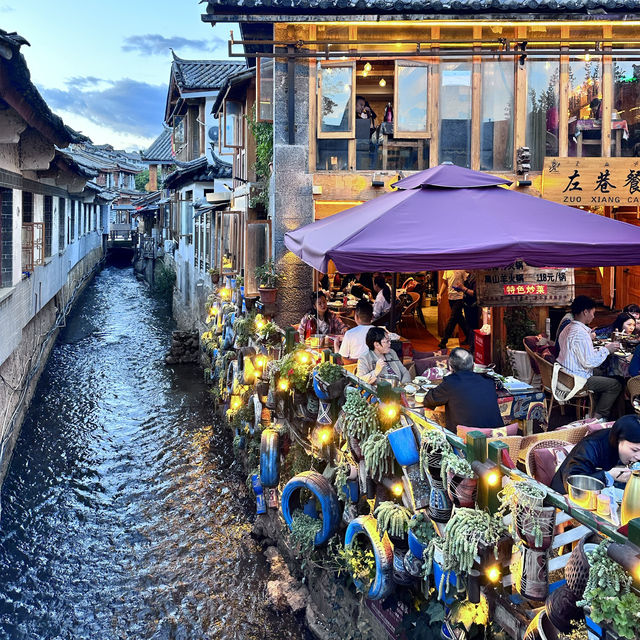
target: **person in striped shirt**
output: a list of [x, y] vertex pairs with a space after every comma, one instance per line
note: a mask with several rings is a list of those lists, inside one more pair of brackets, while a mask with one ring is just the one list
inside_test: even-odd
[[584, 387], [594, 392], [596, 405], [593, 418], [608, 417], [615, 402], [622, 389], [620, 382], [614, 378], [598, 375], [597, 367], [603, 364], [609, 355], [620, 348], [620, 342], [611, 342], [604, 346], [596, 348], [593, 344], [591, 330], [588, 325], [594, 320], [596, 302], [587, 296], [577, 296], [572, 303], [571, 308], [573, 319], [570, 323], [560, 334], [558, 339], [560, 348], [557, 360], [564, 370], [570, 373], [588, 379]]

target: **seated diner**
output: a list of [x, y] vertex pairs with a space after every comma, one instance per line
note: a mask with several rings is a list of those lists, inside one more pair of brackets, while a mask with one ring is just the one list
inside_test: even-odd
[[355, 307], [354, 318], [357, 326], [348, 330], [344, 335], [339, 351], [340, 355], [344, 358], [352, 360], [356, 360], [366, 353], [370, 349], [367, 345], [366, 339], [369, 329], [373, 328], [372, 322], [373, 316], [373, 307], [371, 303], [364, 300], [360, 300]]
[[311, 300], [312, 308], [302, 317], [298, 329], [301, 343], [313, 335], [339, 335], [345, 333], [347, 328], [338, 315], [328, 310], [325, 292], [319, 291], [311, 294]]
[[411, 382], [411, 376], [391, 347], [391, 337], [383, 327], [373, 327], [368, 330], [366, 337], [367, 351], [358, 359], [357, 376], [369, 384], [374, 384], [382, 379], [389, 380], [397, 380], [402, 384]]
[[451, 352], [448, 363], [451, 374], [445, 377], [439, 385], [427, 392], [423, 403], [426, 408], [433, 408], [445, 405], [445, 414], [446, 428], [456, 434], [457, 425], [484, 428], [495, 428], [502, 427], [504, 423], [499, 410], [497, 392], [494, 381], [473, 371], [474, 363], [471, 353], [462, 348], [454, 348]]
[[622, 387], [618, 380], [601, 375], [597, 368], [605, 362], [609, 355], [620, 348], [620, 342], [611, 342], [604, 346], [594, 347], [589, 325], [594, 319], [596, 302], [587, 296], [577, 296], [572, 303], [571, 308], [573, 319], [561, 332], [558, 339], [559, 353], [557, 361], [565, 371], [574, 376], [575, 384], [593, 392], [595, 397], [595, 405], [594, 418], [608, 417]]
[[389, 286], [382, 275], [377, 275], [374, 280], [373, 285], [374, 291], [376, 294], [373, 310], [373, 318], [378, 319], [391, 308], [391, 290]]
[[640, 460], [640, 418], [635, 415], [626, 415], [617, 420], [611, 429], [601, 429], [590, 434], [577, 443], [567, 456], [557, 471], [551, 483], [551, 488], [560, 494], [566, 494], [568, 490], [567, 483], [569, 477], [573, 475], [585, 475], [598, 479], [608, 486], [618, 483], [626, 483], [630, 476], [629, 465]]
[[616, 318], [612, 324], [597, 328], [595, 331], [597, 338], [609, 338], [616, 334], [616, 333], [630, 335], [634, 333], [636, 326], [636, 319], [630, 313], [622, 312]]

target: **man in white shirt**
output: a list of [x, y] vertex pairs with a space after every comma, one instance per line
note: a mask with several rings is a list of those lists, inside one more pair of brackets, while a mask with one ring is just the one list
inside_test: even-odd
[[577, 296], [572, 303], [571, 308], [573, 320], [559, 335], [559, 355], [557, 360], [563, 368], [570, 373], [588, 379], [584, 388], [594, 392], [596, 402], [594, 416], [607, 418], [618, 396], [622, 390], [622, 386], [618, 380], [606, 376], [594, 375], [594, 370], [602, 364], [610, 354], [620, 348], [620, 342], [611, 342], [605, 346], [595, 348], [591, 336], [591, 330], [588, 325], [594, 320], [596, 302], [587, 296]]
[[356, 305], [354, 318], [358, 326], [348, 330], [344, 335], [339, 352], [342, 357], [354, 360], [356, 360], [369, 350], [365, 340], [369, 329], [372, 328], [373, 308], [370, 302], [361, 299]]
[[447, 347], [448, 340], [452, 337], [456, 325], [458, 325], [465, 335], [464, 343], [469, 343], [470, 339], [469, 332], [466, 320], [463, 314], [465, 292], [473, 293], [463, 284], [468, 272], [464, 270], [448, 270], [444, 272], [443, 277], [437, 297], [438, 304], [440, 302], [445, 290], [448, 289], [448, 298], [451, 314], [443, 335], [439, 345], [441, 349]]

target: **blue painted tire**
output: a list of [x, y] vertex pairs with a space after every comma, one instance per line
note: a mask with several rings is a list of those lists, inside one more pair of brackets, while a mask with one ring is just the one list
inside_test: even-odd
[[[364, 536], [368, 538], [374, 554], [376, 566], [376, 576], [366, 595], [367, 599], [374, 600], [384, 599], [394, 589], [393, 572], [393, 564], [394, 558], [393, 547], [387, 536], [380, 537], [377, 527], [377, 520], [372, 516], [360, 516], [350, 523], [345, 534], [345, 547], [350, 547], [358, 536]], [[356, 579], [355, 584], [361, 589], [364, 585]]]
[[314, 543], [316, 547], [324, 544], [337, 532], [341, 519], [341, 511], [336, 493], [331, 483], [322, 475], [314, 471], [308, 471], [297, 475], [288, 482], [282, 491], [281, 502], [282, 514], [287, 525], [291, 530], [292, 514], [297, 509], [301, 510], [303, 506], [300, 502], [300, 491], [306, 489], [314, 495], [320, 504], [322, 513], [322, 529], [316, 535]]
[[274, 487], [278, 485], [279, 479], [279, 437], [278, 432], [272, 429], [265, 429], [262, 433], [261, 437], [260, 454], [260, 478], [261, 482], [264, 487]]

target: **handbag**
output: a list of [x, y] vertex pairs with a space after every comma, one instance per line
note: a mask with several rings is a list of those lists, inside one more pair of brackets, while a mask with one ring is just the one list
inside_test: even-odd
[[559, 380], [559, 373], [561, 369], [561, 365], [556, 361], [553, 366], [553, 370], [551, 384], [551, 390], [554, 397], [559, 403], [565, 403], [572, 399], [577, 393], [583, 389], [587, 382], [587, 378], [573, 374], [574, 386], [571, 388], [568, 387]]

